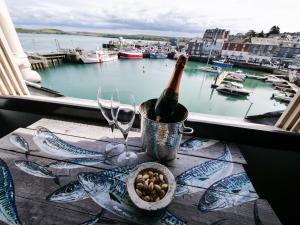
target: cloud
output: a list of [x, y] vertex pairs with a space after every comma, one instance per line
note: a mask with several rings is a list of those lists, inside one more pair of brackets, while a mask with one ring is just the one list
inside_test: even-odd
[[29, 0], [8, 0], [7, 3], [14, 22], [15, 26], [44, 27], [66, 27], [80, 30], [111, 31], [117, 33], [120, 31], [132, 31], [141, 33], [172, 34], [176, 35], [187, 34], [194, 36], [202, 34], [205, 29], [215, 27], [229, 29], [233, 32], [244, 32], [250, 29], [267, 31], [273, 25], [279, 25], [285, 31], [296, 31], [296, 21], [300, 21], [300, 15], [297, 11], [300, 7], [300, 1], [294, 0], [286, 0], [283, 5], [281, 1], [261, 0], [229, 0], [225, 1], [219, 0], [210, 1], [188, 0], [184, 1], [180, 0], [153, 0], [149, 1], [141, 0], [91, 0], [87, 1], [73, 0], [53, 0], [48, 2]]

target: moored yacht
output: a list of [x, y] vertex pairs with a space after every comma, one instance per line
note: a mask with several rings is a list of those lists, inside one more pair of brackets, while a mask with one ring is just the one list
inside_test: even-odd
[[239, 87], [235, 85], [228, 83], [225, 84], [221, 84], [216, 90], [219, 92], [223, 93], [237, 96], [241, 95], [245, 96], [250, 94], [252, 92], [248, 90], [243, 88], [244, 87]]

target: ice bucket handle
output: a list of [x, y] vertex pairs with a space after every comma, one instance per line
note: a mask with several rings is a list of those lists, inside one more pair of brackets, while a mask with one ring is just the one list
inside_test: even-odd
[[194, 132], [193, 128], [189, 127], [186, 127], [183, 122], [183, 125], [179, 128], [179, 132], [180, 134], [184, 134], [188, 135], [193, 133]]

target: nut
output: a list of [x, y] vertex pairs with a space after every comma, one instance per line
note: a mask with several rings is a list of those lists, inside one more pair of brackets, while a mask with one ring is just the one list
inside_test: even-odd
[[143, 171], [138, 174], [136, 178], [135, 189], [138, 196], [145, 201], [150, 202], [156, 202], [161, 200], [165, 195], [168, 189], [168, 185], [166, 182], [162, 173], [154, 169], [149, 169]]
[[167, 190], [168, 188], [168, 184], [162, 184], [161, 187], [162, 190]]
[[136, 189], [136, 192], [139, 197], [142, 197], [143, 193], [138, 189]]

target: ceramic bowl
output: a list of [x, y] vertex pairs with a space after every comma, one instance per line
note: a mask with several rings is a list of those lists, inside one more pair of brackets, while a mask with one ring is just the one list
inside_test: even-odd
[[[174, 177], [170, 170], [168, 168], [161, 164], [153, 162], [146, 162], [148, 163], [143, 163], [137, 166], [129, 175], [127, 181], [127, 190], [131, 200], [134, 204], [136, 206], [141, 209], [149, 211], [154, 211], [162, 209], [166, 207], [170, 204], [174, 197], [176, 188], [176, 182]], [[136, 179], [138, 175], [141, 171], [147, 170], [148, 169], [152, 169], [160, 172], [164, 177], [165, 180], [166, 178], [166, 183], [168, 184], [168, 188], [166, 193], [164, 197], [160, 200], [156, 202], [149, 202], [145, 201], [137, 195], [136, 191], [135, 190], [135, 185]]]

